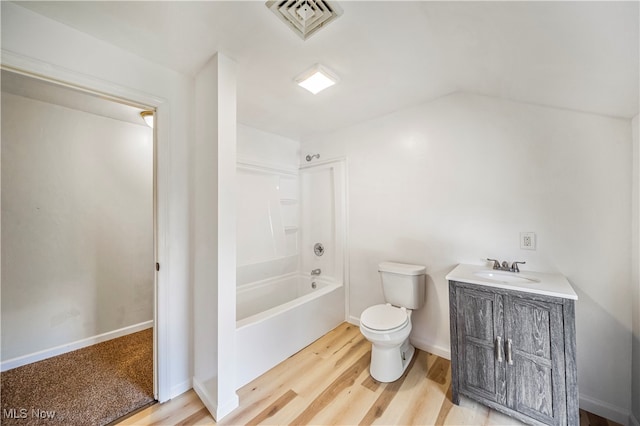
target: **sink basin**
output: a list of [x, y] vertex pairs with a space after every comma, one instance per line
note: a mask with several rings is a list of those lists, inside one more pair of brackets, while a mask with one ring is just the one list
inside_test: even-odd
[[509, 284], [510, 283], [534, 283], [539, 282], [539, 279], [527, 277], [518, 273], [514, 273], [505, 271], [478, 271], [473, 274], [480, 278], [482, 278]]

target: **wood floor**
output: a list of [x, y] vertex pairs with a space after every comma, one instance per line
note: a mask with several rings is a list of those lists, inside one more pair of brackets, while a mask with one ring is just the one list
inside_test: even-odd
[[[368, 424], [403, 425], [521, 425], [517, 421], [465, 398], [456, 406], [450, 402], [450, 365], [449, 360], [418, 350], [406, 373], [394, 383], [379, 383], [371, 378], [368, 371], [371, 345], [360, 333], [358, 327], [344, 323], [331, 332], [239, 390], [240, 407], [223, 419], [221, 425], [287, 424], [292, 425], [345, 425]], [[210, 425], [217, 424], [192, 390], [166, 403], [154, 405], [122, 421], [119, 425]], [[581, 426], [611, 426], [617, 424], [581, 410]]]

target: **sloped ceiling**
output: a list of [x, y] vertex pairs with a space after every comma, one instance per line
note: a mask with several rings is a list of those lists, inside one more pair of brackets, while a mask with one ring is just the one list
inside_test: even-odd
[[[238, 63], [238, 119], [244, 124], [297, 139], [347, 126], [458, 91], [465, 91], [547, 106], [626, 118], [639, 114], [639, 2], [514, 2], [340, 1], [345, 14], [304, 42], [272, 14], [262, 1], [214, 2], [175, 2], [17, 2], [22, 6], [182, 73], [194, 75], [215, 51], [221, 51]], [[294, 84], [293, 78], [318, 61], [331, 68], [342, 78], [339, 84], [315, 96]]]

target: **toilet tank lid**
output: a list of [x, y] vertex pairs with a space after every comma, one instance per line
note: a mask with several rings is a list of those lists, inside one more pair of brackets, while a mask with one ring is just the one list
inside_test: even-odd
[[403, 263], [391, 262], [381, 262], [378, 266], [378, 272], [386, 272], [405, 275], [423, 275], [426, 271], [426, 267], [421, 265], [407, 264]]

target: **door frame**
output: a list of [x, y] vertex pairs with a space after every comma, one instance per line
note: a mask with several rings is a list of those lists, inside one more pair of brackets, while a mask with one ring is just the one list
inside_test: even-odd
[[10, 52], [3, 49], [0, 69], [8, 71], [101, 97], [103, 99], [155, 111], [155, 121], [153, 131], [153, 228], [154, 262], [161, 265], [159, 272], [154, 266], [153, 363], [153, 386], [154, 398], [160, 402], [170, 399], [169, 373], [168, 316], [169, 299], [168, 294], [169, 270], [168, 224], [169, 214], [169, 168], [170, 160], [169, 137], [169, 102], [163, 98], [145, 93], [104, 80]]

